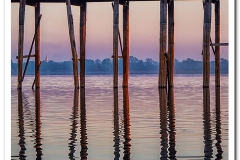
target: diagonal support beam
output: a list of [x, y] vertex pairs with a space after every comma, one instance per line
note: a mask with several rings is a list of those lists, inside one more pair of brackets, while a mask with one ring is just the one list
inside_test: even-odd
[[[121, 37], [119, 29], [118, 30], [118, 35], [120, 46], [121, 52], [123, 57], [123, 48], [122, 44]], [[112, 3], [112, 8], [114, 12], [114, 3]]]
[[68, 19], [69, 33], [71, 47], [73, 60], [73, 66], [74, 80], [74, 84], [75, 88], [79, 88], [78, 73], [78, 61], [76, 47], [74, 33], [73, 16], [72, 17], [71, 5], [70, 0], [66, 0], [67, 14]]
[[[26, 65], [25, 66], [22, 79], [21, 82], [23, 82], [26, 72], [30, 58], [31, 57], [32, 57], [31, 55], [34, 42], [35, 42], [35, 38], [37, 33], [38, 27], [39, 26], [42, 15], [40, 15], [40, 17], [38, 19], [37, 24], [35, 28], [35, 32], [34, 36], [32, 40], [32, 42], [29, 53], [27, 57]], [[33, 56], [34, 58], [35, 56], [36, 55]], [[23, 57], [24, 59], [24, 56]]]

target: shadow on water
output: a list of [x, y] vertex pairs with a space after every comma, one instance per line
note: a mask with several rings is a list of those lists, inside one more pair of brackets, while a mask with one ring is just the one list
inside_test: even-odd
[[164, 159], [164, 160], [168, 159], [175, 160], [176, 158], [176, 152], [177, 152], [175, 148], [176, 144], [176, 138], [175, 119], [175, 115], [174, 96], [174, 89], [172, 88], [169, 89], [167, 95], [166, 93], [166, 89], [164, 88], [160, 88], [159, 91], [159, 95], [160, 115], [160, 132], [161, 138], [160, 136], [161, 141], [160, 142], [161, 146], [160, 159]]
[[74, 157], [76, 143], [77, 139], [76, 140], [77, 132], [78, 119], [79, 115], [78, 113], [79, 95], [79, 90], [75, 89], [74, 91], [74, 95], [72, 111], [71, 117], [70, 119], [72, 123], [71, 122], [70, 136], [69, 141], [70, 139], [70, 143], [68, 143], [69, 151], [70, 151], [68, 155], [70, 160], [75, 160], [75, 155]]
[[36, 156], [36, 160], [38, 160], [42, 159], [42, 144], [41, 139], [42, 141], [41, 134], [41, 113], [40, 96], [40, 89], [36, 89], [35, 92], [35, 112], [36, 120], [35, 118], [36, 128], [35, 142]]
[[130, 134], [130, 114], [129, 99], [129, 95], [128, 88], [123, 88], [123, 107], [124, 123], [124, 145], [123, 150], [124, 148], [124, 154], [123, 159], [126, 160], [130, 160], [130, 154], [131, 154], [130, 150], [131, 146], [130, 141], [131, 141]]
[[114, 122], [114, 129], [113, 133], [114, 139], [113, 138], [114, 144], [114, 160], [119, 160], [120, 156], [120, 143], [119, 128], [119, 119], [118, 104], [118, 89], [116, 88], [114, 88], [114, 112], [113, 110], [114, 118], [113, 116]]
[[220, 106], [221, 108], [220, 101], [220, 87], [216, 87], [215, 93], [216, 97], [216, 141], [217, 141], [215, 145], [217, 150], [216, 159], [220, 160], [220, 159], [224, 158], [222, 156], [223, 151], [221, 145], [222, 140], [221, 129], [221, 110]]
[[209, 159], [213, 158], [213, 151], [212, 142], [213, 144], [211, 137], [212, 132], [211, 125], [211, 121], [210, 104], [210, 93], [209, 88], [203, 88], [203, 116], [204, 134], [204, 152], [204, 159], [208, 160]]
[[85, 88], [81, 88], [80, 91], [80, 113], [81, 111], [80, 117], [81, 125], [80, 129], [81, 137], [80, 144], [81, 142], [81, 148], [80, 155], [82, 160], [86, 160], [88, 155], [87, 150], [88, 150], [87, 143], [88, 145], [87, 140], [87, 136], [86, 119], [86, 110], [85, 93]]
[[25, 137], [24, 121], [23, 106], [23, 100], [22, 91], [20, 90], [18, 90], [18, 121], [19, 131], [19, 135], [18, 135], [20, 139], [19, 138], [19, 143], [18, 143], [20, 147], [19, 155], [19, 159], [24, 160], [26, 159], [26, 157], [25, 153], [26, 149], [25, 144], [26, 146]]
[[[131, 146], [130, 141], [131, 141], [130, 134], [130, 114], [129, 99], [129, 95], [128, 88], [123, 88], [123, 126], [123, 139], [124, 137], [123, 144], [123, 154], [124, 152], [123, 159], [126, 160], [130, 160], [131, 151], [130, 153]], [[121, 132], [119, 128], [122, 128], [120, 127], [119, 126], [119, 117], [118, 98], [118, 89], [114, 88], [114, 108], [113, 112], [114, 116], [113, 118], [114, 124], [114, 129], [113, 133], [114, 137], [113, 142], [114, 140], [114, 160], [119, 160], [120, 156], [120, 147], [121, 143], [120, 138], [120, 132]]]
[[172, 86], [168, 91], [168, 104], [167, 102], [168, 108], [168, 112], [169, 118], [168, 116], [169, 122], [169, 150], [168, 148], [169, 154], [169, 159], [174, 160], [176, 160], [176, 152], [177, 152], [175, 148], [176, 144], [176, 137], [175, 120], [175, 114], [174, 97], [174, 90]]
[[[23, 108], [28, 106], [28, 102], [27, 98], [23, 96], [22, 90], [18, 90], [18, 115], [19, 137], [19, 144], [20, 148], [19, 155], [19, 159], [24, 160], [26, 159], [26, 152], [25, 154], [26, 149], [25, 145], [26, 145], [25, 139], [26, 139], [25, 131], [24, 116], [24, 112]], [[40, 96], [40, 89], [38, 89], [35, 91], [35, 128], [33, 131], [35, 131], [34, 138], [34, 146], [36, 153], [36, 158], [37, 160], [41, 159], [42, 153], [41, 133], [41, 115]], [[32, 119], [31, 115], [25, 115], [31, 120], [29, 121], [32, 122], [31, 117]], [[29, 125], [33, 127], [34, 125], [32, 123]], [[31, 112], [26, 112], [26, 114], [29, 114]], [[27, 111], [29, 111], [29, 108], [27, 108]]]

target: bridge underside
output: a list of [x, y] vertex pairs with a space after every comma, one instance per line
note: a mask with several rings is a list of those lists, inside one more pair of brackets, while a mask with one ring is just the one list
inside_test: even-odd
[[[29, 5], [34, 5], [38, 2], [45, 3], [66, 3], [66, 0], [26, 0], [26, 4]], [[71, 5], [75, 5], [79, 6], [84, 2], [113, 2], [113, 0], [71, 0]], [[146, 1], [144, 2], [153, 1], [161, 1], [159, 0], [127, 0], [130, 1]], [[119, 4], [122, 4], [126, 1], [124, 0], [119, 0]], [[20, 0], [11, 0], [12, 3], [16, 2], [20, 2]], [[212, 0], [212, 3], [214, 3], [219, 0]], [[177, 1], [189, 1], [187, 0], [174, 0]], [[193, 0], [188, 0], [191, 1], [195, 1]], [[166, 1], [170, 1], [172, 0], [168, 0]], [[200, 1], [202, 0], [198, 0]]]

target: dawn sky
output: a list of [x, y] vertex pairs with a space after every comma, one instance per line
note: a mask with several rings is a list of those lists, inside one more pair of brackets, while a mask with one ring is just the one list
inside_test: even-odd
[[[159, 58], [159, 44], [160, 22], [160, 2], [130, 2], [130, 55], [131, 55], [143, 60], [147, 58], [151, 58], [157, 62]], [[202, 0], [197, 1], [175, 1], [175, 58], [181, 61], [187, 58], [191, 58], [195, 60], [202, 60], [202, 54], [201, 56], [202, 46], [203, 18], [203, 13]], [[66, 5], [65, 3], [57, 4], [58, 3], [52, 4], [41, 3], [41, 12], [42, 16], [41, 23], [41, 60], [44, 60], [46, 55], [48, 55], [49, 59], [55, 61], [70, 61], [72, 57], [69, 38]], [[112, 53], [113, 15], [111, 3], [106, 2], [102, 3], [87, 3], [87, 26], [86, 49], [86, 59], [98, 59], [102, 60], [111, 57]], [[18, 49], [18, 25], [19, 3], [11, 3], [11, 58], [15, 63]], [[34, 8], [27, 5], [25, 15], [24, 51], [24, 55], [28, 54], [34, 33]], [[228, 29], [229, 25], [228, 16], [228, 0], [221, 0], [220, 8], [221, 16], [221, 42], [228, 42]], [[79, 57], [79, 36], [80, 10], [78, 6], [72, 6], [72, 10], [74, 22], [75, 36], [78, 55]], [[224, 46], [221, 49], [221, 58], [228, 59], [228, 47]], [[214, 43], [214, 5], [212, 5], [212, 24], [211, 37]], [[122, 37], [122, 7], [120, 4], [119, 13], [119, 24], [121, 35]], [[214, 56], [211, 51], [211, 60], [214, 60]], [[34, 48], [32, 53], [34, 55]]]

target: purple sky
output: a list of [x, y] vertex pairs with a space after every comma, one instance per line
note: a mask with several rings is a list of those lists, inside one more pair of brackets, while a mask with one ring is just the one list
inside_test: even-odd
[[[158, 61], [159, 53], [160, 12], [160, 2], [130, 2], [130, 55], [134, 56], [140, 59], [144, 60], [148, 58]], [[202, 46], [203, 18], [203, 13], [202, 0], [196, 1], [175, 1], [175, 58], [181, 61], [187, 58], [191, 58], [195, 60], [202, 60], [202, 54], [201, 56]], [[55, 61], [67, 61], [71, 60], [71, 53], [69, 37], [66, 7], [65, 3], [61, 4], [51, 4], [41, 3], [41, 10], [42, 17], [41, 22], [41, 59], [43, 60], [48, 54], [49, 59]], [[98, 59], [102, 60], [106, 58], [110, 58], [112, 54], [113, 15], [111, 3], [103, 2], [105, 3], [87, 3], [87, 27], [86, 50], [86, 59]], [[11, 58], [15, 63], [18, 47], [18, 21], [19, 3], [12, 4], [11, 5]], [[34, 33], [34, 8], [30, 6], [26, 6], [24, 42], [24, 55], [28, 54]], [[228, 42], [228, 0], [221, 0], [221, 42]], [[72, 6], [72, 10], [74, 21], [75, 36], [78, 55], [79, 53], [79, 35], [80, 9], [76, 6]], [[212, 28], [211, 37], [214, 43], [214, 5], [212, 5]], [[221, 57], [228, 59], [228, 47], [224, 46], [221, 49]], [[122, 7], [120, 4], [120, 21], [119, 25], [121, 34], [122, 36]], [[214, 56], [211, 51], [211, 60], [213, 60]]]

